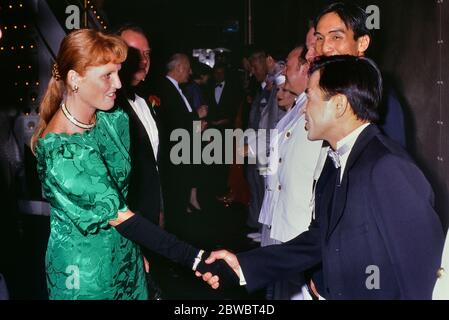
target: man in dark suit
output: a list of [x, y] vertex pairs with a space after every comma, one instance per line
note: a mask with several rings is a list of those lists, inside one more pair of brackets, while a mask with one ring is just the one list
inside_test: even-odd
[[[350, 56], [335, 56], [319, 58], [310, 69], [310, 78], [307, 89], [306, 126], [309, 140], [323, 139], [330, 144], [329, 156], [316, 186], [314, 215], [309, 230], [290, 241], [281, 245], [261, 248], [234, 256], [226, 250], [214, 252], [208, 260], [224, 259], [240, 277], [241, 284], [245, 284], [249, 290], [257, 289], [296, 272], [309, 270], [321, 264], [322, 270], [321, 279], [314, 278], [310, 286], [315, 295], [330, 299], [430, 299], [435, 281], [435, 273], [439, 267], [444, 238], [441, 223], [433, 208], [433, 192], [422, 172], [399, 145], [383, 135], [373, 123], [378, 117], [377, 109], [382, 95], [382, 82], [380, 73], [374, 63], [369, 59]], [[202, 278], [216, 288], [220, 284], [219, 277], [206, 273]], [[226, 273], [218, 272], [224, 282]]]
[[[234, 124], [237, 112], [241, 102], [241, 93], [234, 80], [230, 77], [228, 75], [225, 65], [221, 64], [216, 64], [213, 69], [213, 73], [214, 85], [209, 92], [209, 98], [208, 127], [218, 129], [222, 135], [223, 139], [225, 136], [225, 130], [234, 128]], [[229, 165], [225, 163], [225, 147], [223, 143], [221, 162], [220, 164], [216, 164], [211, 167], [211, 174], [215, 178], [211, 180], [214, 194], [222, 196], [227, 192], [228, 175], [229, 171]]]
[[225, 65], [218, 64], [214, 66], [213, 71], [214, 86], [210, 92], [209, 103], [209, 113], [208, 117], [209, 121], [209, 126], [221, 129], [233, 128], [234, 122], [241, 98], [241, 94], [236, 84], [228, 75]]
[[156, 116], [152, 106], [147, 104], [146, 99], [136, 93], [136, 89], [141, 82], [145, 80], [150, 68], [150, 56], [151, 50], [148, 39], [142, 29], [133, 25], [125, 25], [116, 32], [129, 46], [127, 59], [120, 72], [120, 76], [123, 87], [118, 94], [116, 104], [128, 114], [129, 118], [131, 170], [127, 203], [132, 211], [139, 213], [154, 223], [158, 224], [162, 213], [161, 198], [161, 190], [158, 163], [159, 141], [159, 133]]
[[[163, 165], [163, 186], [166, 212], [165, 219], [167, 228], [173, 231], [173, 227], [185, 211], [187, 207], [190, 190], [192, 186], [191, 168], [192, 158], [192, 143], [194, 131], [197, 133], [202, 130], [199, 120], [205, 118], [207, 114], [207, 109], [203, 108], [199, 108], [196, 113], [191, 106], [179, 85], [187, 82], [191, 73], [190, 62], [188, 56], [179, 52], [171, 56], [167, 64], [167, 73], [160, 84], [159, 93], [161, 101], [160, 112], [160, 118], [162, 126], [161, 135], [161, 165]], [[186, 134], [186, 141], [176, 134], [182, 132]], [[184, 146], [180, 152], [174, 152], [175, 148], [180, 147]], [[172, 134], [176, 135], [172, 140], [171, 136]], [[187, 141], [186, 145], [182, 144]]]

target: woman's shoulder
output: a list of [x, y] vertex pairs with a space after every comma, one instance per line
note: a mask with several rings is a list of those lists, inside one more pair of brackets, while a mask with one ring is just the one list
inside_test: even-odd
[[103, 122], [107, 122], [113, 124], [115, 123], [126, 122], [128, 121], [128, 116], [125, 111], [121, 108], [117, 106], [112, 109], [113, 110], [103, 111], [97, 111], [96, 116], [97, 114], [97, 124]]
[[97, 111], [97, 121], [96, 130], [94, 134], [94, 138], [96, 139], [102, 150], [106, 147], [110, 147], [112, 143], [119, 146], [123, 146], [128, 150], [130, 141], [129, 134], [129, 119], [127, 113], [120, 108], [116, 107], [114, 110], [108, 111]]
[[94, 139], [92, 139], [92, 131], [85, 131], [87, 132], [70, 134], [62, 132], [50, 132], [36, 142], [35, 153], [38, 164], [47, 163], [45, 164], [54, 163], [58, 158], [67, 159], [81, 159], [85, 157], [89, 158], [98, 153], [98, 147]]
[[79, 187], [86, 188], [86, 183], [90, 181], [93, 177], [105, 177], [108, 173], [97, 144], [94, 139], [91, 138], [92, 132], [85, 134], [73, 134], [49, 133], [43, 139], [39, 140], [35, 150], [37, 165], [37, 169], [40, 179], [44, 184], [47, 181], [58, 181], [58, 185], [65, 181], [71, 181], [73, 189], [76, 181], [80, 182]]

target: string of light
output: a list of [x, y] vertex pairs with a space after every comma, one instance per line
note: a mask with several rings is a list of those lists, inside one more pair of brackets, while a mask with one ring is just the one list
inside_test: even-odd
[[93, 13], [93, 16], [101, 26], [102, 28], [106, 30], [107, 28], [106, 22], [104, 20], [98, 12], [93, 3], [89, 0], [87, 2], [87, 7], [84, 9], [89, 10]]

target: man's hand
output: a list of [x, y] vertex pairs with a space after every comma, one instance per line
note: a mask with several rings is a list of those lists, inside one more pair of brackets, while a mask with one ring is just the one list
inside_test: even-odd
[[[212, 252], [205, 262], [207, 264], [211, 264], [218, 260], [223, 260], [232, 270], [236, 274], [228, 274], [227, 279], [222, 279], [230, 282], [234, 282], [238, 281], [239, 277], [240, 266], [236, 256], [232, 253], [226, 250], [220, 250]], [[205, 272], [207, 273], [202, 274], [196, 270], [195, 274], [197, 277], [201, 277], [206, 282], [214, 289], [219, 288], [220, 284], [220, 276], [215, 274], [215, 275], [210, 272]]]
[[145, 272], [148, 273], [150, 272], [150, 264], [148, 260], [147, 260], [145, 256], [142, 256], [144, 261], [144, 264]]
[[238, 151], [240, 156], [243, 157], [248, 157], [249, 152], [249, 148], [248, 144], [244, 144], [243, 147], [241, 147]]
[[202, 119], [206, 117], [207, 117], [208, 113], [208, 107], [207, 105], [203, 105], [199, 107], [198, 106], [197, 113], [200, 119]]
[[207, 129], [208, 125], [208, 122], [204, 120], [201, 120], [201, 132], [202, 132]]
[[134, 216], [134, 213], [129, 210], [128, 210], [124, 212], [118, 212], [117, 217], [115, 220], [109, 220], [109, 224], [114, 227], [118, 226], [119, 225], [123, 222]]

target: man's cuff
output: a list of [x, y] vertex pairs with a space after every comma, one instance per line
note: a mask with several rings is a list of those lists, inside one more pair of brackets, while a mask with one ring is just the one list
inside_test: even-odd
[[242, 270], [240, 266], [238, 267], [239, 279], [239, 285], [241, 286], [245, 286], [247, 284]]
[[194, 262], [192, 268], [193, 271], [196, 271], [197, 268], [199, 263], [202, 261], [202, 257], [204, 253], [204, 250], [200, 250], [197, 255], [195, 259], [194, 258]]

